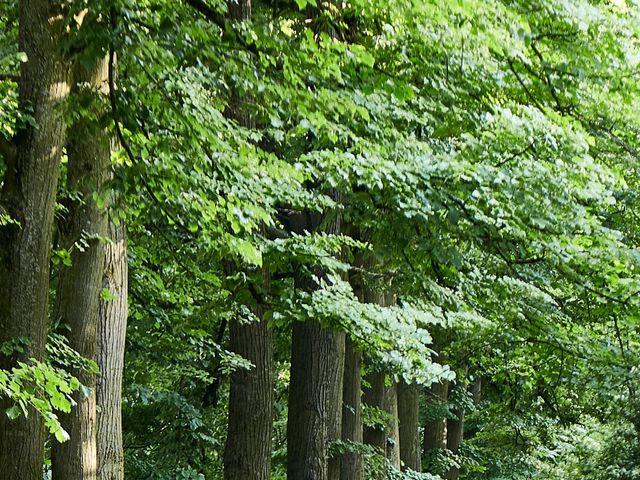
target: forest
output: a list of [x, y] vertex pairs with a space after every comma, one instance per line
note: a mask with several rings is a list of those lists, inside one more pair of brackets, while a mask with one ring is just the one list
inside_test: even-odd
[[640, 480], [640, 0], [1, 0], [0, 5], [0, 480]]

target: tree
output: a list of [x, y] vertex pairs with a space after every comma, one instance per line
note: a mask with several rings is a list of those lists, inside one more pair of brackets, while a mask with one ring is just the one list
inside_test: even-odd
[[[65, 21], [63, 3], [38, 0], [25, 0], [19, 4], [19, 49], [26, 54], [26, 61], [22, 63], [19, 85], [19, 101], [24, 112], [29, 112], [26, 122], [17, 126], [15, 141], [15, 154], [4, 158], [7, 164], [0, 202], [0, 345], [17, 340], [23, 345], [20, 349], [0, 355], [0, 368], [9, 370], [20, 361], [44, 360], [48, 320], [47, 310], [53, 217], [60, 159], [65, 141], [65, 125], [62, 109], [70, 90], [68, 74], [69, 67], [62, 53], [63, 34]], [[44, 457], [44, 425], [41, 417], [32, 411], [30, 417], [22, 417], [10, 422], [6, 415], [0, 415], [0, 478], [9, 479], [41, 480]], [[10, 405], [4, 396], [0, 401], [0, 410], [4, 411]]]
[[[94, 65], [88, 68], [83, 65], [77, 64], [71, 99], [80, 111], [77, 121], [73, 124], [68, 137], [68, 161], [66, 186], [73, 196], [67, 207], [68, 213], [60, 225], [59, 247], [67, 252], [70, 257], [70, 266], [63, 264], [59, 269], [54, 317], [67, 332], [68, 344], [83, 357], [95, 362], [97, 358], [97, 338], [99, 319], [99, 303], [102, 290], [105, 259], [104, 247], [107, 231], [107, 184], [110, 177], [111, 155], [111, 137], [101, 124], [105, 101], [109, 87], [108, 75], [109, 59], [104, 57], [94, 61]], [[53, 445], [52, 460], [53, 479], [83, 478], [95, 480], [97, 472], [96, 420], [96, 372], [74, 368], [73, 373], [86, 388], [75, 396], [76, 405], [69, 414], [63, 415], [61, 423], [70, 436], [68, 442]], [[88, 118], [88, 110], [98, 118]]]
[[[289, 394], [289, 410], [287, 428], [288, 456], [287, 472], [288, 478], [312, 478], [320, 480], [330, 480], [338, 477], [340, 465], [339, 459], [329, 459], [329, 448], [332, 442], [341, 437], [342, 389], [344, 370], [344, 360], [345, 338], [344, 333], [336, 332], [322, 326], [318, 320], [312, 319], [294, 323], [292, 335], [291, 378]], [[296, 287], [306, 290], [316, 288], [312, 279], [298, 278]]]
[[419, 394], [420, 390], [418, 386], [401, 381], [397, 385], [398, 393], [398, 415], [399, 429], [400, 459], [403, 465], [403, 470], [410, 469], [417, 472], [421, 472], [421, 445], [419, 431]]
[[97, 338], [97, 356], [99, 372], [96, 382], [96, 394], [97, 416], [96, 433], [97, 455], [97, 480], [124, 480], [124, 462], [122, 420], [122, 385], [128, 305], [128, 276], [126, 227], [121, 219], [118, 224], [110, 219], [108, 234], [109, 241], [105, 246], [104, 272], [102, 278], [102, 291], [109, 291], [108, 295], [100, 299]]
[[[361, 384], [362, 354], [348, 337], [345, 344], [345, 355], [343, 385], [342, 427], [341, 438], [343, 442], [353, 442], [352, 449], [363, 442], [363, 428], [361, 416], [362, 405], [361, 400], [362, 391]], [[357, 450], [345, 453], [341, 456], [340, 465], [340, 479], [363, 480], [363, 461], [362, 456]]]
[[[249, 478], [267, 480], [271, 478], [271, 456], [273, 411], [273, 354], [272, 337], [266, 315], [268, 309], [265, 298], [269, 285], [269, 272], [265, 267], [261, 267], [258, 274], [262, 278], [252, 292], [255, 318], [250, 324], [236, 318], [230, 322], [230, 347], [234, 353], [251, 362], [249, 369], [237, 369], [231, 375], [228, 430], [224, 454], [224, 476], [226, 480], [238, 480]], [[251, 0], [241, 0], [227, 3], [232, 21], [251, 21]], [[243, 111], [243, 102], [236, 93], [232, 99], [230, 107], [237, 109], [231, 113], [243, 127], [252, 128], [254, 124], [249, 113]]]

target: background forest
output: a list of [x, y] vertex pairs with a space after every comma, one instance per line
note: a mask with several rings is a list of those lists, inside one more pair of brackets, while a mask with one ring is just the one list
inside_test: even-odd
[[636, 480], [640, 479], [640, 193], [640, 3], [633, 0], [126, 0], [2, 0], [0, 8], [0, 480], [284, 479], [295, 480]]

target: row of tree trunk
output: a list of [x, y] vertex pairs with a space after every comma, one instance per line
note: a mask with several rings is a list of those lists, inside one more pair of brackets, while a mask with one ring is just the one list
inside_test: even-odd
[[[75, 395], [76, 406], [60, 419], [71, 439], [52, 448], [53, 480], [119, 480], [124, 477], [120, 407], [127, 297], [126, 226], [111, 222], [104, 200], [110, 177], [111, 138], [96, 123], [80, 118], [67, 133], [61, 105], [75, 96], [107, 96], [113, 80], [108, 58], [97, 59], [91, 68], [72, 66], [62, 55], [62, 3], [45, 0], [20, 1], [20, 48], [30, 59], [21, 65], [20, 92], [21, 105], [31, 105], [37, 128], [26, 126], [16, 134], [15, 144], [4, 157], [7, 169], [0, 198], [0, 211], [18, 222], [0, 227], [0, 343], [19, 337], [29, 339], [25, 350], [15, 355], [0, 357], [0, 367], [10, 369], [19, 361], [44, 360], [49, 316], [47, 311], [54, 209], [62, 149], [66, 146], [68, 155], [66, 188], [80, 192], [80, 201], [70, 201], [65, 221], [60, 225], [59, 246], [70, 251], [72, 263], [58, 270], [54, 322], [68, 327], [68, 344], [82, 356], [96, 361], [101, 371], [97, 378], [83, 369], [73, 372], [89, 390]], [[367, 375], [367, 388], [362, 389], [362, 354], [343, 333], [325, 328], [314, 318], [293, 325], [288, 431], [288, 477], [293, 480], [363, 479], [363, 456], [355, 451], [342, 455], [331, 455], [330, 446], [338, 440], [374, 445], [394, 466], [420, 471], [420, 442], [418, 434], [418, 387], [401, 383], [387, 383], [384, 373], [373, 371]], [[263, 318], [263, 307], [259, 302], [255, 312], [259, 321], [246, 326], [231, 322], [231, 347], [254, 364], [253, 370], [234, 372], [231, 381], [228, 436], [224, 455], [225, 479], [270, 479], [273, 372], [271, 334]], [[44, 429], [42, 420], [34, 413], [10, 423], [5, 415], [0, 415], [0, 480], [41, 480], [44, 455]], [[381, 428], [362, 428], [361, 401], [388, 413], [388, 424]], [[292, 223], [294, 232], [316, 231], [324, 221], [302, 212]], [[389, 305], [391, 300], [359, 284], [353, 286], [363, 301]], [[229, 3], [233, 20], [249, 19], [251, 12], [250, 0]], [[300, 271], [295, 280], [296, 289], [311, 291], [318, 286]], [[327, 229], [328, 233], [341, 233], [339, 217]], [[250, 119], [238, 115], [237, 120], [250, 127]], [[265, 288], [268, 284], [268, 272], [263, 272]]]
[[[365, 478], [362, 453], [354, 449], [340, 455], [332, 454], [330, 446], [339, 440], [355, 445], [365, 443], [373, 446], [395, 466], [420, 471], [420, 441], [418, 427], [418, 387], [404, 384], [385, 386], [385, 374], [374, 372], [367, 376], [368, 388], [362, 389], [363, 356], [356, 346], [344, 333], [323, 327], [317, 319], [309, 318], [292, 326], [290, 384], [288, 402], [287, 447], [287, 478], [294, 480], [356, 480]], [[270, 479], [273, 375], [271, 335], [262, 316], [263, 312], [258, 300], [257, 321], [249, 325], [231, 324], [230, 339], [232, 350], [252, 362], [254, 368], [249, 371], [237, 371], [231, 377], [228, 432], [224, 457], [224, 475], [226, 480], [243, 480], [249, 478], [264, 480]], [[298, 234], [317, 231], [322, 227], [326, 233], [340, 234], [342, 229], [340, 216], [330, 219], [306, 212], [291, 213], [286, 222], [290, 230]], [[363, 428], [361, 413], [363, 399], [369, 406], [388, 412], [389, 423], [382, 428]], [[384, 305], [392, 300], [366, 287], [360, 279], [352, 279], [354, 290], [362, 301]], [[301, 291], [311, 292], [319, 287], [302, 266], [295, 266], [294, 287]], [[239, 0], [228, 4], [232, 21], [251, 19], [251, 0]], [[252, 126], [246, 115], [236, 111], [234, 117], [244, 126]], [[336, 192], [327, 192], [337, 200]]]
[[[98, 58], [88, 69], [63, 56], [64, 2], [45, 0], [24, 0], [19, 3], [19, 49], [27, 54], [28, 61], [22, 63], [19, 85], [19, 97], [22, 108], [30, 107], [36, 126], [27, 125], [18, 130], [10, 149], [3, 149], [6, 172], [0, 197], [0, 212], [15, 221], [0, 227], [0, 343], [19, 338], [27, 339], [25, 351], [0, 357], [0, 367], [9, 370], [19, 362], [44, 361], [49, 324], [48, 303], [55, 203], [62, 150], [65, 146], [68, 157], [66, 187], [79, 195], [67, 204], [68, 212], [59, 226], [58, 248], [69, 251], [72, 263], [58, 269], [54, 322], [65, 330], [69, 345], [82, 356], [96, 362], [100, 371], [99, 375], [80, 369], [72, 372], [87, 389], [74, 394], [75, 405], [70, 414], [60, 416], [61, 423], [70, 436], [70, 441], [52, 446], [52, 479], [120, 480], [124, 478], [120, 409], [121, 387], [127, 308], [127, 270], [125, 225], [110, 222], [105, 200], [111, 172], [111, 140], [106, 130], [93, 121], [79, 117], [67, 130], [62, 106], [81, 97], [92, 97], [91, 107], [99, 118], [108, 113], [100, 110], [100, 98], [109, 94], [108, 58]], [[0, 415], [0, 480], [41, 480], [43, 475], [45, 432], [42, 419], [35, 411], [10, 422], [6, 415]], [[7, 400], [1, 400], [0, 411], [8, 405]]]

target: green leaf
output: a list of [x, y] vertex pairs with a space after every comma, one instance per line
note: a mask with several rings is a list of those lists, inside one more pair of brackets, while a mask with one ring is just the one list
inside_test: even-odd
[[9, 418], [9, 419], [13, 420], [20, 416], [21, 412], [21, 409], [16, 405], [13, 406], [6, 410], [6, 414]]

